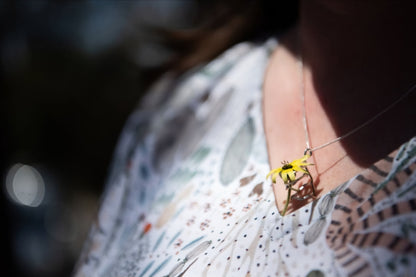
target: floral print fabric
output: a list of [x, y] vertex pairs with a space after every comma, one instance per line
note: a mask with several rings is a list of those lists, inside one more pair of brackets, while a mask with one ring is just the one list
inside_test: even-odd
[[403, 276], [416, 272], [416, 137], [387, 157], [322, 197], [292, 213], [282, 217], [276, 209], [271, 184], [265, 177], [270, 170], [262, 121], [262, 82], [270, 54], [276, 45], [276, 41], [272, 39], [262, 44], [244, 43], [235, 46], [212, 62], [189, 73], [180, 80], [174, 80], [168, 74], [154, 87], [138, 109], [130, 117], [121, 136], [103, 197], [101, 207], [75, 272], [76, 276], [301, 276]]

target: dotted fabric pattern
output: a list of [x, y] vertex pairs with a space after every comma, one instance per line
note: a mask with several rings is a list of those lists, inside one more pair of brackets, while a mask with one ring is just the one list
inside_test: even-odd
[[77, 266], [75, 276], [323, 276], [402, 276], [416, 272], [416, 138], [401, 146], [389, 156], [317, 200], [283, 217], [277, 211], [270, 182], [265, 177], [269, 168], [262, 118], [262, 85], [264, 74], [270, 55], [277, 43], [273, 38], [261, 44], [247, 43], [238, 44], [210, 63], [194, 70], [178, 80], [167, 74], [151, 90], [146, 98], [128, 120], [118, 144], [98, 215]]

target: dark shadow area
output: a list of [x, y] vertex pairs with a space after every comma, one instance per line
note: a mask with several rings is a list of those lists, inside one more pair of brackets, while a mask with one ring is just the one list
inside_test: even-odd
[[[312, 75], [312, 85], [320, 98], [320, 102], [327, 114], [338, 137], [342, 137], [357, 128], [356, 132], [344, 138], [340, 142], [350, 158], [361, 167], [365, 168], [385, 157], [416, 134], [416, 110], [414, 106], [416, 99], [416, 89], [410, 90], [416, 83], [416, 56], [414, 52], [416, 45], [416, 38], [412, 35], [416, 22], [413, 14], [416, 4], [410, 0], [400, 3], [392, 1], [381, 1], [377, 6], [363, 1], [351, 6], [340, 3], [323, 1], [316, 3], [306, 1], [300, 12], [303, 21], [279, 43], [297, 56], [302, 56], [304, 67], [308, 67]], [[325, 142], [312, 142], [313, 148]], [[298, 29], [302, 29], [303, 36], [299, 38]], [[400, 98], [406, 94], [406, 98]]]
[[192, 1], [131, 1], [1, 1], [0, 6], [1, 30], [0, 52], [1, 56], [0, 136], [2, 185], [1, 198], [1, 215], [3, 219], [2, 256], [5, 267], [2, 271], [3, 276], [69, 276], [80, 251], [92, 220], [97, 212], [99, 199], [116, 142], [126, 119], [138, 103], [143, 93], [158, 73], [154, 70], [170, 57], [169, 49], [155, 43], [151, 32], [144, 25], [154, 25], [163, 27], [184, 28], [195, 20], [189, 15], [195, 7]]
[[[0, 1], [0, 92], [0, 168], [2, 177], [1, 210], [4, 225], [1, 241], [3, 262], [7, 265], [3, 275], [27, 277], [70, 276], [99, 205], [99, 199], [118, 137], [126, 120], [148, 87], [164, 69], [173, 68], [180, 72], [200, 63], [211, 59], [236, 42], [247, 39], [262, 39], [290, 26], [296, 17], [297, 4], [292, 1], [262, 1], [230, 1], [230, 6], [222, 5], [223, 1], [71, 1], [6, 1]], [[168, 33], [165, 29], [182, 31]], [[198, 23], [202, 28], [193, 30]]]

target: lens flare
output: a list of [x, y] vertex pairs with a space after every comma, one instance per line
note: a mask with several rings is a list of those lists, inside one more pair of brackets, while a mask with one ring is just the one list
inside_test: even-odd
[[45, 186], [44, 181], [41, 175], [34, 167], [28, 165], [20, 164], [20, 163], [12, 166], [7, 174], [6, 181], [6, 190], [10, 199], [17, 203], [21, 205], [32, 207], [36, 207], [40, 205], [44, 199], [45, 191]]

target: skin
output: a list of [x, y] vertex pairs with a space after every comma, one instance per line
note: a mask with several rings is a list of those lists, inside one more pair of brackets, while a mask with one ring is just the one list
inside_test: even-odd
[[[279, 45], [271, 57], [264, 81], [263, 101], [264, 109], [264, 125], [271, 168], [280, 167], [283, 160], [291, 161], [302, 157], [305, 149], [305, 132], [302, 123], [303, 112], [301, 98], [302, 76], [298, 60], [301, 53], [303, 58], [303, 78], [309, 135], [312, 148], [318, 146], [342, 135], [368, 120], [402, 95], [416, 82], [416, 37], [414, 33], [416, 25], [416, 18], [413, 13], [416, 8], [416, 1], [389, 1], [379, 0], [351, 1], [309, 0], [300, 2], [300, 19], [298, 25], [279, 39]], [[318, 197], [333, 189], [392, 152], [416, 134], [416, 91], [375, 121], [351, 136], [336, 143], [315, 152], [309, 161], [316, 165], [308, 168], [314, 178]], [[280, 179], [273, 187], [278, 208], [282, 211], [288, 193]], [[303, 201], [293, 201], [289, 206], [289, 213], [313, 199]]]

